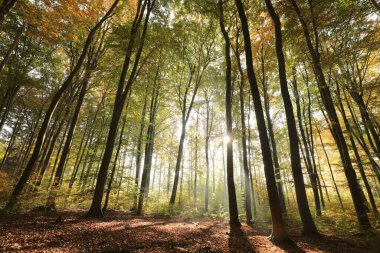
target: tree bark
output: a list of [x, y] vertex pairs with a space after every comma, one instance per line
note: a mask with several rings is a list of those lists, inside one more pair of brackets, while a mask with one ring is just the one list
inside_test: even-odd
[[263, 160], [269, 203], [272, 219], [272, 232], [271, 239], [280, 242], [286, 240], [288, 237], [282, 216], [281, 211], [274, 169], [269, 140], [267, 132], [261, 99], [255, 74], [253, 64], [253, 57], [251, 45], [251, 41], [248, 22], [245, 12], [243, 4], [241, 0], [235, 0], [235, 2], [240, 18], [244, 38], [247, 72], [251, 90], [252, 97], [253, 99], [256, 118]]
[[141, 167], [141, 163], [142, 151], [143, 153], [142, 147], [144, 136], [145, 120], [147, 108], [148, 96], [148, 84], [145, 91], [145, 96], [143, 109], [141, 115], [140, 125], [140, 129], [138, 141], [136, 149], [137, 154], [136, 155], [136, 162], [135, 181], [134, 179], [135, 187], [134, 201], [133, 210], [137, 210], [138, 201], [139, 183], [140, 173]]
[[284, 197], [282, 181], [279, 161], [278, 156], [276, 140], [275, 139], [273, 125], [272, 120], [270, 114], [270, 110], [268, 92], [267, 84], [265, 76], [266, 76], [265, 70], [264, 49], [263, 45], [262, 44], [261, 51], [261, 59], [262, 79], [264, 106], [265, 114], [267, 121], [269, 137], [271, 145], [274, 165], [275, 169], [275, 174], [278, 191], [280, 201], [281, 211], [284, 213], [286, 213], [285, 197]]
[[205, 135], [206, 133], [205, 140], [205, 149], [206, 169], [206, 179], [205, 200], [205, 211], [208, 212], [209, 210], [209, 191], [210, 173], [209, 156], [209, 152], [210, 136], [212, 129], [212, 119], [210, 119], [210, 98], [208, 93], [207, 95], [207, 90], [205, 90], [206, 110], [206, 124]]
[[117, 162], [121, 148], [123, 140], [123, 136], [124, 130], [126, 123], [126, 118], [124, 115], [124, 117], [121, 130], [120, 131], [119, 141], [115, 156], [113, 165], [110, 177], [108, 183], [105, 200], [104, 204], [102, 209], [103, 213], [107, 210], [109, 199], [110, 194], [112, 189], [112, 185], [115, 175], [117, 164]]
[[224, 15], [223, 4], [222, 0], [218, 0], [219, 18], [219, 22], [220, 28], [224, 38], [225, 46], [224, 51], [225, 49], [226, 73], [226, 97], [225, 101], [226, 115], [226, 121], [227, 135], [229, 139], [227, 143], [227, 160], [226, 164], [227, 176], [228, 201], [229, 205], [229, 210], [230, 226], [241, 226], [238, 215], [238, 212], [236, 196], [236, 192], [234, 180], [233, 155], [233, 142], [232, 119], [232, 78], [231, 76], [232, 68], [230, 52], [231, 43], [224, 22]]
[[278, 63], [280, 83], [281, 91], [285, 108], [288, 132], [289, 144], [291, 156], [291, 163], [296, 193], [298, 207], [303, 226], [303, 234], [314, 235], [319, 235], [315, 225], [309, 209], [305, 187], [303, 178], [300, 155], [299, 154], [299, 147], [298, 136], [296, 128], [296, 123], [292, 103], [291, 101], [287, 83], [285, 59], [283, 51], [281, 23], [280, 19], [273, 6], [271, 0], [265, 0], [266, 6], [271, 17], [274, 23], [276, 44], [276, 51]]
[[335, 178], [333, 173], [332, 168], [329, 157], [326, 150], [321, 134], [320, 130], [317, 125], [316, 127], [317, 131], [322, 147], [324, 153], [326, 158], [330, 173], [334, 186], [336, 192], [338, 197], [339, 203], [340, 201], [340, 205], [343, 211], [344, 209], [345, 211], [344, 207], [340, 194], [339, 190], [337, 186]]
[[238, 50], [239, 41], [238, 40], [238, 34], [236, 40], [236, 55], [240, 76], [239, 99], [240, 97], [240, 111], [241, 129], [242, 137], [241, 135], [242, 149], [242, 153], [244, 180], [244, 191], [246, 216], [246, 220], [248, 224], [252, 224], [251, 196], [250, 181], [250, 173], [248, 165], [248, 161], [247, 144], [246, 140], [247, 138], [246, 130], [244, 96], [244, 72], [241, 65], [240, 54]]
[[[152, 161], [154, 148], [155, 130], [155, 122], [158, 106], [158, 102], [160, 85], [158, 83], [159, 69], [160, 69], [158, 65], [154, 83], [150, 108], [149, 123], [147, 131], [147, 141], [145, 147], [144, 163], [144, 167], [142, 176], [141, 183], [139, 198], [137, 212], [138, 215], [142, 214], [143, 210], [144, 198], [148, 196], [150, 173], [152, 165]], [[156, 160], [157, 162], [157, 157]]]
[[3, 169], [7, 159], [10, 153], [13, 148], [14, 144], [14, 141], [16, 137], [19, 130], [20, 124], [21, 126], [20, 117], [22, 116], [19, 116], [13, 128], [12, 133], [10, 138], [2, 160], [0, 166], [0, 171]]

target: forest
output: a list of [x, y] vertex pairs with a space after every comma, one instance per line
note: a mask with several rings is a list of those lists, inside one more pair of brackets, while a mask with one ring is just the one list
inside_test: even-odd
[[0, 252], [189, 252], [208, 253], [233, 252], [380, 252], [380, 52], [380, 1], [376, 0], [9, 0], [0, 0]]

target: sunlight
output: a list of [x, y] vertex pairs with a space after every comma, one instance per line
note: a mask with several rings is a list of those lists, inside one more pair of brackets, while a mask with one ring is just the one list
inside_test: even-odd
[[229, 135], [225, 135], [223, 138], [223, 142], [225, 143], [229, 143], [231, 141], [231, 137]]

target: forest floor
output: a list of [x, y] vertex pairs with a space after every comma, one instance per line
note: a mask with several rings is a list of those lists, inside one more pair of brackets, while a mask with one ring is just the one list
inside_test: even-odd
[[[243, 225], [241, 228], [242, 234], [238, 235], [231, 233], [227, 222], [205, 218], [190, 219], [182, 218], [169, 218], [154, 216], [137, 216], [130, 213], [110, 211], [104, 220], [83, 219], [84, 211], [75, 211], [71, 210], [57, 213], [44, 213], [34, 212], [4, 216], [0, 217], [0, 252], [150, 252], [197, 252], [201, 253], [224, 252], [334, 252], [342, 253], [347, 252], [357, 253], [362, 252], [380, 252], [380, 234], [378, 230], [370, 236], [359, 233], [346, 238], [339, 238], [333, 235], [324, 234], [318, 239], [301, 236], [297, 226], [289, 226], [289, 233], [293, 243], [282, 245], [275, 245], [269, 241], [267, 237], [270, 233], [270, 223], [256, 223], [251, 226]], [[61, 221], [56, 219], [61, 216]]]

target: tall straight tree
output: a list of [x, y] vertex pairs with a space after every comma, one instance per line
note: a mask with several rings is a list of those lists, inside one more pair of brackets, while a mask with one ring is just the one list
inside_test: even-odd
[[363, 228], [367, 228], [371, 227], [366, 211], [366, 209], [360, 192], [361, 190], [351, 161], [347, 144], [343, 134], [342, 128], [338, 118], [328, 83], [326, 81], [322, 67], [320, 57], [320, 47], [319, 34], [316, 26], [314, 9], [312, 0], [308, 1], [312, 19], [312, 32], [314, 32], [314, 40], [315, 44], [313, 45], [312, 39], [308, 25], [296, 1], [297, 0], [289, 0], [297, 14], [298, 20], [301, 25], [309, 53], [310, 54], [314, 72], [323, 104], [327, 113], [328, 118], [330, 122], [332, 135], [337, 145], [344, 168], [344, 172], [348, 182], [349, 187], [354, 204], [357, 217], [360, 224]]
[[240, 78], [239, 92], [240, 104], [240, 109], [241, 131], [242, 153], [243, 166], [244, 178], [244, 196], [245, 200], [246, 220], [248, 224], [252, 223], [251, 195], [250, 183], [249, 178], [249, 174], [250, 172], [248, 164], [248, 159], [247, 136], [246, 128], [245, 113], [245, 109], [244, 88], [245, 84], [244, 75], [244, 71], [242, 67], [240, 56], [239, 46], [240, 46], [239, 42], [239, 38], [240, 32], [237, 32], [236, 37], [236, 46], [237, 47], [233, 48], [237, 62]]
[[[137, 5], [136, 13], [130, 32], [130, 39], [127, 46], [126, 54], [119, 81], [111, 120], [109, 130], [102, 160], [97, 177], [95, 191], [90, 209], [87, 214], [88, 217], [103, 217], [102, 206], [102, 202], [105, 185], [107, 177], [108, 169], [111, 160], [117, 133], [117, 129], [127, 96], [136, 77], [138, 70], [139, 62], [143, 50], [145, 39], [147, 34], [149, 18], [155, 4], [155, 0], [140, 0]], [[126, 81], [127, 76], [139, 31], [139, 29], [145, 14], [140, 40], [140, 44], [135, 54], [133, 66], [127, 82]]]
[[268, 91], [268, 82], [266, 76], [267, 75], [265, 65], [265, 56], [264, 45], [262, 42], [261, 49], [261, 57], [260, 55], [261, 61], [261, 79], [263, 91], [263, 98], [264, 108], [268, 130], [269, 137], [271, 145], [272, 152], [275, 171], [276, 180], [280, 201], [281, 209], [283, 213], [286, 213], [285, 197], [284, 194], [279, 161], [278, 154], [277, 145], [274, 133], [274, 128], [270, 111], [270, 101]]
[[[145, 147], [144, 164], [140, 187], [140, 191], [137, 209], [137, 214], [142, 214], [143, 210], [144, 199], [148, 194], [150, 179], [150, 175], [152, 164], [153, 155], [154, 149], [155, 131], [156, 117], [158, 108], [160, 89], [161, 84], [159, 79], [160, 71], [160, 66], [157, 66], [157, 68], [152, 91], [150, 108], [149, 113], [149, 123], [147, 131], [147, 139]], [[157, 161], [157, 155], [156, 157], [156, 163]], [[160, 59], [159, 62], [160, 65]]]
[[60, 100], [67, 90], [71, 87], [74, 77], [78, 74], [87, 55], [87, 53], [95, 36], [97, 32], [106, 20], [112, 16], [119, 1], [120, 0], [115, 0], [112, 5], [106, 13], [96, 24], [90, 31], [87, 37], [83, 47], [82, 51], [78, 60], [74, 67], [62, 85], [54, 95], [46, 112], [37, 137], [33, 151], [28, 163], [25, 168], [22, 175], [16, 185], [6, 206], [7, 209], [12, 209], [16, 203], [24, 188], [29, 178], [38, 159], [45, 136], [48, 127], [52, 116]]
[[272, 157], [269, 140], [265, 123], [263, 108], [261, 102], [261, 98], [253, 66], [253, 57], [251, 45], [251, 41], [248, 22], [242, 1], [240, 0], [234, 0], [239, 14], [243, 33], [247, 69], [247, 73], [250, 85], [254, 106], [262, 154], [269, 202], [272, 219], [272, 234], [271, 236], [272, 240], [280, 242], [286, 240], [288, 237], [283, 219], [282, 217], [278, 192], [276, 182]]
[[296, 129], [296, 123], [293, 108], [288, 88], [286, 73], [286, 68], [285, 57], [283, 51], [283, 47], [281, 25], [281, 21], [272, 4], [271, 0], [265, 0], [266, 6], [273, 21], [275, 30], [276, 50], [281, 91], [285, 110], [287, 123], [289, 143], [291, 158], [292, 173], [293, 175], [295, 187], [297, 203], [303, 226], [303, 234], [312, 235], [317, 235], [318, 232], [313, 220], [308, 203], [305, 187], [302, 171], [297, 130]]
[[229, 36], [225, 26], [224, 19], [224, 11], [223, 4], [222, 0], [218, 0], [219, 21], [220, 27], [225, 43], [225, 50], [226, 72], [226, 98], [225, 102], [226, 112], [226, 121], [228, 141], [227, 144], [227, 182], [228, 194], [229, 212], [230, 226], [239, 226], [241, 225], [239, 220], [236, 196], [236, 192], [234, 180], [233, 155], [233, 142], [232, 119], [232, 78], [231, 76], [232, 72], [232, 68], [230, 52], [231, 44]]
[[[210, 137], [213, 126], [213, 106], [210, 106], [211, 100], [212, 95], [211, 95], [209, 90], [208, 89], [204, 89], [204, 95], [206, 106], [206, 118], [205, 139], [205, 148], [206, 168], [206, 180], [205, 201], [205, 211], [208, 212], [209, 208], [209, 191], [210, 167], [209, 163], [210, 163], [209, 155]], [[211, 111], [211, 116], [210, 113], [210, 109]]]
[[149, 85], [147, 85], [145, 89], [144, 104], [143, 109], [141, 115], [140, 124], [140, 128], [138, 140], [136, 148], [136, 155], [135, 176], [134, 181], [135, 185], [135, 189], [133, 209], [137, 211], [138, 197], [139, 180], [140, 174], [142, 153], [144, 133], [145, 124], [145, 120], [147, 108], [148, 98], [148, 91]]

